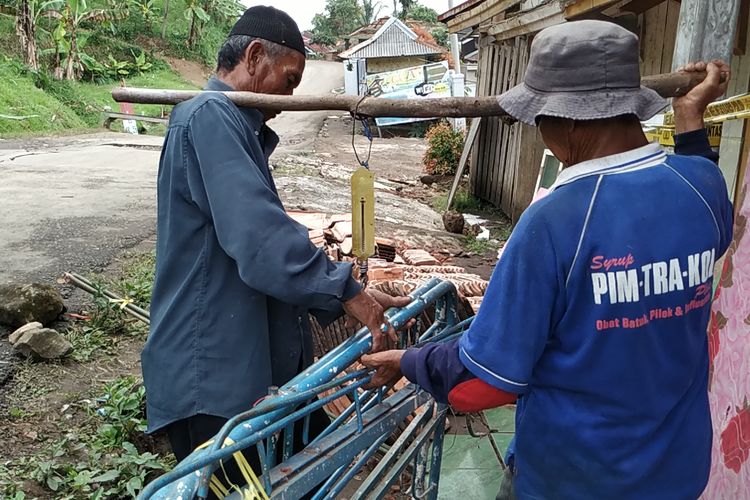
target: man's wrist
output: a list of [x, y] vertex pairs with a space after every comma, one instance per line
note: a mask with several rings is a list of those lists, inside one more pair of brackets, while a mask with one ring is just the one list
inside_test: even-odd
[[698, 112], [694, 107], [683, 107], [678, 105], [674, 107], [675, 134], [678, 134], [688, 132], [705, 128], [703, 113]]
[[345, 303], [355, 298], [362, 292], [363, 288], [361, 284], [357, 280], [350, 276], [347, 281], [343, 290], [340, 298], [341, 302]]

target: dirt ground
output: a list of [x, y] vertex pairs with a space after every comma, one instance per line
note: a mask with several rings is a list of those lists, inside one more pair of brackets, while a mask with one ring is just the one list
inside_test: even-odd
[[169, 64], [173, 70], [180, 74], [187, 81], [199, 87], [203, 87], [210, 76], [210, 71], [198, 62], [192, 61], [166, 56], [162, 56]]
[[[15, 373], [0, 381], [0, 418], [4, 423], [0, 428], [0, 465], [45, 452], [53, 443], [85, 427], [91, 416], [91, 406], [105, 383], [126, 375], [140, 376], [140, 351], [145, 339], [144, 335], [112, 337], [107, 349], [88, 362], [65, 361], [54, 363], [7, 361], [0, 354], [0, 362], [15, 364]], [[441, 179], [429, 186], [419, 181], [423, 174], [421, 159], [426, 147], [423, 139], [404, 137], [381, 139], [376, 136], [372, 145], [370, 165], [376, 176], [376, 231], [379, 236], [393, 239], [402, 247], [421, 247], [439, 255], [447, 262], [454, 263], [486, 278], [492, 271], [498, 244], [490, 245], [478, 253], [466, 250], [464, 238], [444, 231], [440, 214], [430, 206], [435, 199], [444, 196], [451, 179]], [[349, 177], [358, 165], [351, 146], [352, 122], [347, 116], [328, 116], [313, 141], [307, 141], [304, 148], [283, 148], [271, 158], [277, 187], [286, 208], [341, 213], [350, 211]], [[108, 277], [118, 275], [127, 256], [113, 251], [106, 264], [96, 259], [96, 267], [76, 269], [81, 275], [97, 271]], [[151, 252], [155, 243], [152, 218], [147, 221], [138, 241], [129, 241], [123, 248], [129, 252]], [[64, 284], [60, 284], [70, 313], [84, 312], [90, 303], [89, 296]], [[94, 137], [34, 139], [21, 146], [37, 144], [64, 146], [76, 141], [97, 141]], [[30, 480], [25, 480], [23, 487], [30, 497], [55, 498]], [[491, 227], [507, 229], [507, 221], [490, 210], [482, 215], [490, 218]], [[355, 143], [361, 157], [366, 156], [369, 145], [365, 137], [356, 132]], [[9, 352], [7, 340], [0, 329], [0, 351]], [[71, 246], [56, 249], [63, 252], [76, 250]], [[56, 327], [64, 331], [68, 325], [59, 322]], [[154, 189], [150, 180], [143, 189]], [[44, 276], [51, 276], [50, 270], [45, 266]], [[158, 147], [150, 154], [158, 158]], [[110, 220], [108, 224], [117, 226], [117, 220]]]

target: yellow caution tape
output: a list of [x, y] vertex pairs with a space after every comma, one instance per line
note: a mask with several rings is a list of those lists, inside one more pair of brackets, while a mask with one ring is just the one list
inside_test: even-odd
[[[658, 142], [663, 146], [669, 146], [674, 147], [674, 128], [664, 127], [658, 127], [644, 131], [644, 132], [648, 140], [652, 142]], [[718, 124], [708, 125], [707, 128], [710, 147], [719, 147], [721, 140], [722, 128], [722, 124]]]
[[[716, 102], [708, 106], [704, 115], [704, 121], [708, 124], [722, 123], [729, 120], [750, 118], [750, 93], [747, 93]], [[674, 116], [673, 112], [664, 113], [664, 127], [674, 127]]]
[[120, 310], [124, 310], [129, 304], [133, 304], [134, 300], [127, 297], [123, 299], [109, 299], [109, 302], [113, 304], [119, 304], [119, 308]]

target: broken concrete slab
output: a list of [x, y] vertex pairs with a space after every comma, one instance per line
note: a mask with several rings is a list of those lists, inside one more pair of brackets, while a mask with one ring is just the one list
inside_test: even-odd
[[352, 225], [351, 221], [342, 221], [336, 223], [332, 228], [331, 227], [334, 239], [338, 242], [344, 242], [348, 238], [352, 236]]
[[37, 321], [45, 325], [55, 320], [64, 311], [64, 304], [60, 292], [54, 287], [49, 285], [36, 283], [37, 284], [12, 284], [0, 285], [0, 323], [16, 328], [31, 322]]
[[331, 224], [330, 218], [326, 215], [322, 213], [314, 212], [292, 211], [287, 211], [288, 215], [297, 222], [307, 227], [309, 231], [327, 229]]
[[345, 255], [351, 255], [353, 247], [353, 242], [351, 237], [346, 237], [340, 244], [340, 248], [342, 253]]
[[8, 340], [11, 344], [15, 344], [21, 337], [25, 333], [29, 331], [43, 328], [42, 323], [36, 322], [30, 322], [14, 331], [8, 338]]
[[13, 346], [15, 351], [26, 357], [31, 357], [41, 359], [57, 359], [65, 357], [73, 351], [73, 345], [54, 329], [44, 328], [28, 330], [24, 333], [17, 340]]
[[406, 263], [412, 266], [436, 266], [440, 262], [426, 251], [422, 249], [410, 249], [402, 251], [402, 256]]

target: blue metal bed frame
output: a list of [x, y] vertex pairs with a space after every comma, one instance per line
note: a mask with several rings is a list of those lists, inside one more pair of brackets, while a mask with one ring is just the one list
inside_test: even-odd
[[[367, 371], [343, 372], [371, 349], [371, 334], [365, 327], [281, 388], [271, 388], [268, 397], [252, 409], [230, 419], [210, 445], [194, 452], [170, 472], [158, 478], [146, 487], [138, 498], [184, 500], [208, 496], [210, 478], [222, 459], [232, 459], [233, 453], [255, 445], [262, 460], [262, 471], [255, 471], [266, 493], [272, 499], [297, 499], [310, 492], [316, 500], [337, 498], [347, 486], [351, 498], [383, 498], [405, 470], [411, 465], [412, 481], [411, 496], [418, 499], [436, 500], [439, 481], [444, 427], [447, 407], [436, 403], [428, 394], [411, 384], [389, 396], [386, 389], [364, 391], [362, 387], [372, 378]], [[456, 289], [452, 283], [433, 279], [409, 295], [414, 300], [405, 308], [386, 311], [387, 319], [398, 331], [434, 305], [435, 321], [418, 339], [412, 339], [412, 345], [444, 341], [457, 337], [470, 325], [471, 319], [458, 321]], [[309, 414], [345, 394], [355, 401], [314, 440], [309, 439]], [[294, 424], [303, 420], [303, 441], [307, 447], [301, 452], [292, 454]], [[385, 449], [385, 454], [370, 473], [362, 468], [379, 451]], [[278, 445], [283, 447], [281, 463], [276, 463]], [[226, 497], [243, 499], [241, 491], [235, 491]], [[363, 480], [357, 485], [349, 486], [356, 474]], [[406, 334], [402, 334], [402, 346], [407, 343]], [[409, 415], [414, 418], [405, 426]], [[385, 445], [389, 437], [392, 445]]]

